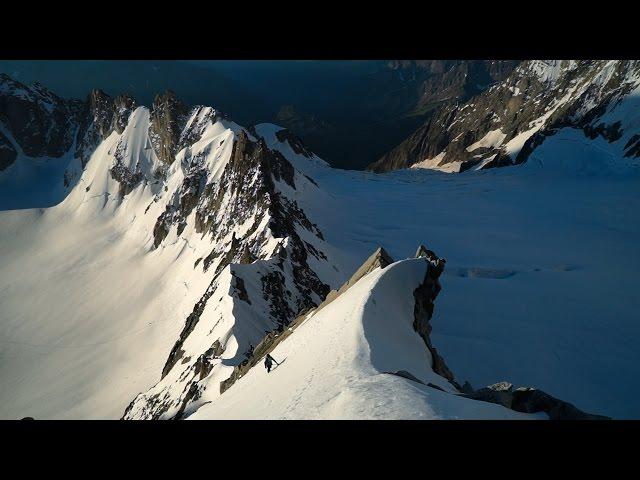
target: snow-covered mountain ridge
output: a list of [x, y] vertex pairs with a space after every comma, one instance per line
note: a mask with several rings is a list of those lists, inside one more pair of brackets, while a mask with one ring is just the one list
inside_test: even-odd
[[[585, 181], [573, 186], [570, 173], [539, 169], [537, 165], [490, 176], [460, 177], [459, 184], [433, 172], [404, 172], [387, 176], [332, 170], [289, 132], [271, 124], [242, 128], [211, 107], [185, 107], [170, 92], [158, 97], [151, 108], [136, 105], [133, 99], [96, 92], [75, 111], [77, 132], [67, 151], [56, 157], [26, 156], [15, 135], [6, 135], [18, 156], [0, 175], [7, 185], [28, 162], [63, 162], [54, 178], [60, 203], [51, 208], [0, 212], [0, 298], [2, 302], [2, 416], [48, 418], [211, 418], [221, 415], [216, 408], [235, 403], [228, 417], [305, 418], [314, 400], [334, 391], [321, 381], [307, 391], [307, 375], [320, 380], [323, 364], [339, 351], [336, 375], [355, 381], [351, 393], [328, 409], [317, 410], [323, 418], [512, 418], [513, 410], [464, 398], [459, 386], [467, 379], [477, 386], [504, 380], [535, 386], [592, 412], [633, 416], [633, 407], [623, 401], [613, 407], [604, 407], [605, 391], [612, 387], [606, 374], [594, 368], [594, 376], [575, 375], [585, 367], [559, 358], [545, 377], [546, 368], [528, 368], [540, 351], [538, 329], [553, 331], [549, 345], [554, 346], [593, 331], [573, 332], [561, 313], [538, 299], [541, 285], [573, 294], [565, 279], [605, 278], [611, 271], [587, 258], [576, 245], [567, 246], [553, 237], [534, 238], [529, 230], [501, 230], [499, 223], [472, 225], [489, 213], [501, 221], [505, 198], [537, 219], [518, 198], [555, 175], [578, 192], [603, 193]], [[396, 262], [352, 276], [380, 244], [396, 258], [407, 258], [422, 241], [449, 258], [432, 333], [412, 326], [417, 291], [426, 272], [424, 259]], [[499, 303], [515, 296], [490, 294], [497, 311], [482, 317], [490, 351], [479, 341], [461, 355], [457, 341], [477, 337], [478, 318], [468, 311], [459, 316], [453, 307], [479, 308], [490, 285], [528, 298], [536, 321], [527, 326], [527, 341], [518, 342], [517, 360], [499, 333], [509, 331], [512, 310]], [[274, 355], [307, 345], [327, 354], [293, 356], [267, 377], [258, 379], [261, 368], [241, 369], [265, 340], [287, 336], [275, 345]], [[627, 202], [610, 228], [591, 236], [596, 240], [621, 231], [620, 254], [626, 258], [634, 204]], [[637, 177], [632, 170], [609, 174], [607, 162], [597, 156], [592, 163], [605, 171], [593, 181], [624, 182], [623, 192], [634, 191]], [[244, 404], [250, 395], [297, 399], [286, 411], [278, 401], [267, 411]], [[633, 370], [633, 346], [611, 355], [617, 369]], [[616, 332], [633, 333], [634, 326], [626, 322], [599, 339], [604, 346], [621, 342]], [[374, 408], [381, 398], [401, 385], [412, 391]], [[615, 294], [624, 320], [631, 304], [623, 289]], [[425, 335], [442, 356], [456, 384], [437, 363]], [[469, 243], [455, 232], [466, 227], [479, 237]], [[369, 300], [384, 303], [385, 315], [373, 315]], [[449, 390], [448, 397], [432, 392], [429, 383]], [[447, 209], [442, 199], [452, 194], [458, 203]], [[222, 384], [235, 375], [237, 380], [221, 394]], [[386, 330], [396, 331], [395, 321], [404, 321], [395, 338]], [[552, 166], [553, 150], [541, 155]], [[590, 143], [580, 155], [594, 156]], [[594, 316], [602, 310], [589, 299]], [[553, 228], [578, 228], [570, 222]], [[580, 267], [559, 268], [565, 261]], [[462, 330], [451, 336], [444, 327]], [[345, 326], [336, 337], [337, 321]], [[443, 408], [429, 414], [435, 402]], [[602, 325], [586, 317], [594, 329]], [[511, 398], [500, 405], [519, 404]], [[546, 308], [544, 319], [536, 304]], [[557, 218], [568, 217], [561, 207]], [[425, 385], [412, 385], [411, 376]], [[628, 260], [622, 271], [634, 268]]]
[[[296, 204], [295, 189], [317, 188], [310, 179], [301, 174], [276, 150], [267, 149], [263, 139], [225, 119], [211, 107], [185, 107], [170, 92], [157, 97], [152, 108], [137, 107], [133, 99], [121, 96], [113, 99], [96, 90], [70, 121], [75, 123], [76, 138], [68, 144], [70, 161], [61, 179], [68, 194], [61, 203], [43, 215], [50, 216], [64, 212], [91, 222], [109, 221], [116, 218], [127, 223], [126, 235], [135, 237], [147, 255], [162, 256], [166, 248], [174, 262], [193, 270], [188, 276], [168, 273], [188, 285], [192, 282], [203, 285], [188, 315], [162, 370], [163, 381], [156, 389], [166, 388], [161, 412], [174, 407], [168, 415], [174, 416], [189, 397], [190, 387], [202, 370], [211, 369], [209, 353], [224, 354], [231, 366], [217, 365], [221, 378], [239, 362], [251, 342], [257, 343], [267, 330], [280, 329], [301, 311], [319, 303], [328, 292], [331, 263], [323, 252], [323, 235]], [[11, 93], [31, 100], [29, 87], [22, 86], [26, 93]], [[243, 321], [236, 325], [237, 309], [242, 311]], [[253, 299], [246, 298], [246, 286], [252, 287]], [[14, 138], [16, 148], [29, 140]], [[43, 123], [36, 114], [32, 123]], [[5, 173], [8, 178], [12, 172], [9, 167]]]
[[640, 62], [636, 60], [565, 60], [547, 61], [533, 60], [522, 63], [505, 79], [465, 103], [444, 107], [427, 122], [396, 148], [368, 167], [371, 171], [381, 172], [410, 167], [439, 169], [448, 172], [457, 172], [469, 169], [483, 169], [525, 162], [533, 151], [547, 138], [564, 128], [580, 129], [588, 139], [602, 137], [612, 144], [622, 157], [640, 157], [640, 120], [638, 106], [640, 95]]

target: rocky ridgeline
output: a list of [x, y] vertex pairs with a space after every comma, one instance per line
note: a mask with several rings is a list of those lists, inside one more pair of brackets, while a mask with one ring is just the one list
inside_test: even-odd
[[[466, 102], [444, 106], [402, 143], [378, 160], [368, 166], [369, 170], [379, 173], [409, 167], [425, 160], [435, 160], [428, 168], [442, 167], [453, 163], [458, 164], [460, 171], [476, 168], [488, 168], [523, 163], [544, 138], [564, 127], [580, 128], [589, 139], [601, 136], [610, 142], [617, 142], [626, 133], [620, 120], [604, 115], [612, 110], [632, 91], [640, 85], [640, 61], [581, 61], [525, 61], [504, 80]], [[624, 156], [638, 156], [640, 152], [640, 135], [633, 136], [630, 132], [623, 148]], [[524, 133], [523, 142], [516, 142], [506, 148], [507, 143]]]
[[304, 309], [284, 330], [280, 329], [269, 333], [263, 338], [246, 358], [238, 365], [234, 369], [230, 377], [220, 383], [220, 393], [222, 394], [232, 386], [237, 380], [243, 376], [252, 368], [263, 360], [265, 356], [273, 351], [277, 345], [287, 338], [307, 319], [314, 315], [344, 293], [360, 279], [377, 268], [384, 268], [393, 263], [393, 259], [381, 246], [368, 258], [350, 278], [337, 290], [331, 290], [317, 307], [313, 307], [309, 309]]
[[[211, 286], [193, 313], [201, 310], [208, 299], [207, 295], [213, 290], [218, 275], [228, 266], [234, 263], [243, 264], [274, 258], [274, 269], [261, 278], [263, 292], [269, 299], [271, 316], [276, 320], [280, 330], [299, 312], [316, 304], [314, 298], [324, 299], [330, 288], [320, 281], [307, 262], [308, 255], [312, 255], [318, 260], [326, 259], [324, 254], [300, 238], [296, 230], [303, 227], [322, 241], [322, 235], [316, 226], [309, 221], [300, 209], [277, 190], [274, 181], [283, 181], [295, 189], [293, 166], [278, 152], [269, 150], [262, 139], [251, 141], [245, 132], [241, 130], [234, 144], [231, 157], [219, 182], [209, 184], [203, 190], [196, 209], [196, 232], [211, 234], [213, 249], [203, 261], [201, 267], [206, 270], [215, 264], [215, 276]], [[285, 262], [290, 265], [297, 294], [292, 304], [282, 300], [292, 295], [285, 284]], [[281, 244], [274, 255], [263, 248], [271, 236], [288, 240], [286, 247]], [[163, 370], [164, 376], [177, 361], [182, 341], [178, 340]], [[249, 220], [253, 223], [241, 238], [236, 237], [235, 229]], [[181, 339], [186, 338], [197, 320], [195, 316], [185, 326]], [[188, 209], [178, 216], [180, 223], [190, 213]], [[268, 230], [259, 230], [266, 217]], [[230, 245], [221, 241], [230, 235]]]
[[[308, 263], [310, 255], [317, 261], [327, 261], [326, 257], [318, 246], [324, 242], [322, 234], [295, 202], [282, 193], [278, 185], [282, 184], [294, 190], [298, 187], [297, 182], [307, 182], [314, 188], [318, 187], [305, 176], [297, 174], [290, 162], [277, 151], [269, 149], [262, 138], [256, 138], [248, 131], [240, 130], [235, 137], [230, 157], [219, 179], [206, 184], [206, 166], [186, 152], [182, 163], [189, 166], [182, 184], [157, 220], [154, 230], [154, 245], [158, 248], [174, 225], [180, 234], [193, 212], [196, 233], [210, 238], [212, 249], [206, 257], [199, 259], [193, 267], [206, 272], [213, 268], [214, 275], [208, 288], [193, 309], [163, 368], [161, 380], [151, 390], [136, 397], [125, 413], [124, 418], [180, 418], [190, 403], [198, 399], [209, 382], [208, 376], [227, 347], [228, 331], [223, 338], [212, 333], [210, 346], [195, 355], [185, 346], [191, 335], [196, 335], [204, 312], [212, 298], [230, 297], [234, 304], [242, 302], [253, 308], [259, 305], [268, 313], [262, 320], [274, 332], [282, 332], [302, 312], [316, 306], [329, 293], [329, 287], [320, 280]], [[240, 364], [249, 345], [239, 345], [238, 354], [228, 362]], [[231, 290], [226, 290], [223, 275], [227, 268], [232, 276]], [[258, 299], [255, 291], [248, 292], [245, 283], [255, 283], [261, 286]], [[316, 247], [299, 235], [303, 229], [316, 239]], [[281, 136], [293, 147], [297, 144], [287, 136]], [[268, 248], [274, 238], [278, 240], [274, 249]]]
[[[93, 90], [84, 101], [62, 99], [39, 84], [26, 85], [12, 79], [7, 74], [0, 74], [0, 170], [7, 168], [15, 161], [19, 152], [29, 157], [50, 157], [57, 158], [70, 153], [80, 160], [83, 169], [98, 145], [114, 131], [120, 134], [124, 131], [130, 116], [137, 106], [136, 100], [128, 95], [111, 96], [99, 89]], [[208, 118], [185, 128], [185, 123], [194, 110], [180, 102], [171, 90], [156, 97], [151, 109], [151, 124], [148, 130], [151, 144], [158, 158], [168, 166], [172, 163], [177, 152], [197, 140], [202, 132], [198, 130]], [[132, 190], [131, 179], [137, 172], [124, 172], [121, 165], [113, 173], [116, 180], [124, 182], [123, 190]], [[65, 185], [71, 187], [81, 172], [74, 175], [68, 174], [64, 179]], [[218, 114], [212, 109], [208, 109], [214, 115]], [[206, 107], [194, 107], [196, 111]], [[71, 151], [75, 142], [75, 151]]]

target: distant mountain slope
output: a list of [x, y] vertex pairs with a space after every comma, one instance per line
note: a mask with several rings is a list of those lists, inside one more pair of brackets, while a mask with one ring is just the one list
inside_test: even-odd
[[156, 93], [171, 88], [185, 103], [213, 105], [244, 125], [273, 122], [291, 130], [317, 153], [339, 168], [361, 169], [396, 145], [423, 122], [440, 105], [465, 100], [505, 77], [517, 64], [513, 61], [449, 60], [388, 61], [381, 60], [357, 61], [32, 61], [0, 60], [0, 71], [25, 84], [38, 80], [64, 98], [86, 98], [91, 90], [100, 89], [111, 95], [122, 93], [134, 98], [141, 104], [150, 106]]
[[402, 61], [389, 61], [384, 69], [371, 76], [368, 92], [373, 110], [377, 110], [382, 114], [393, 117], [422, 115], [439, 106], [454, 101], [463, 101], [483, 91], [493, 84], [505, 79], [517, 65], [519, 61], [491, 60], [406, 60]]
[[330, 161], [333, 166], [342, 168], [361, 169], [395, 145], [422, 123], [440, 106], [464, 101], [506, 77], [519, 62], [513, 61], [448, 60], [418, 60], [408, 61], [369, 62], [369, 72], [362, 67], [356, 68], [341, 82], [315, 77], [302, 78], [302, 85], [292, 85], [295, 91], [305, 85], [312, 92], [320, 92], [324, 102], [303, 98], [287, 100], [288, 108], [280, 111], [275, 121], [291, 130], [300, 137], [317, 153]]
[[440, 169], [446, 171], [463, 171], [471, 168], [478, 169], [522, 163], [545, 138], [566, 127], [581, 129], [588, 138], [602, 137], [617, 145], [621, 156], [640, 156], [640, 129], [638, 125], [638, 105], [640, 94], [640, 61], [538, 61], [524, 62], [507, 79], [464, 103], [444, 107], [402, 143], [367, 168], [372, 171], [383, 172], [410, 166]]

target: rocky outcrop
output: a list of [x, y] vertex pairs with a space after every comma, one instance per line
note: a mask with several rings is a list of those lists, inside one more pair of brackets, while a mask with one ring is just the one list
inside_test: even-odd
[[331, 290], [327, 295], [323, 302], [316, 308], [320, 310], [340, 296], [360, 279], [377, 268], [384, 268], [394, 262], [390, 255], [386, 251], [383, 247], [379, 247], [358, 269], [338, 290]]
[[[211, 293], [215, 288], [216, 279], [222, 270], [233, 263], [243, 264], [267, 257], [260, 250], [268, 235], [289, 239], [287, 247], [278, 252], [276, 269], [261, 277], [263, 295], [270, 301], [270, 312], [281, 328], [293, 319], [298, 312], [316, 305], [314, 298], [324, 299], [330, 288], [322, 283], [307, 263], [308, 254], [320, 259], [325, 256], [302, 240], [297, 233], [297, 225], [308, 230], [321, 239], [322, 235], [315, 225], [311, 223], [300, 209], [277, 191], [274, 181], [283, 181], [295, 189], [293, 166], [278, 152], [267, 149], [263, 139], [252, 141], [245, 132], [241, 131], [235, 140], [231, 157], [219, 182], [200, 189], [191, 200], [191, 208], [167, 210], [158, 220], [154, 233], [161, 228], [163, 232], [167, 231], [166, 223], [169, 216], [173, 223], [183, 221], [197, 203], [196, 215], [199, 232], [212, 235], [214, 248], [203, 264], [205, 270], [216, 263], [216, 275], [210, 287], [187, 320], [185, 327], [171, 353], [163, 371], [163, 377], [169, 371], [178, 359], [182, 343], [193, 329]], [[292, 306], [286, 301], [285, 262], [291, 265], [294, 283], [299, 293], [297, 301]], [[234, 229], [253, 218], [252, 225], [241, 238], [236, 237]], [[259, 231], [258, 227], [266, 216], [269, 220], [268, 225], [269, 231]], [[185, 185], [190, 184], [188, 175], [183, 186], [180, 205], [183, 205]], [[231, 243], [225, 245], [221, 240], [231, 234]], [[163, 240], [156, 234], [156, 245]], [[255, 179], [253, 183], [247, 182], [250, 178]]]
[[498, 404], [516, 411], [526, 413], [534, 413], [543, 412], [547, 414], [550, 420], [601, 420], [610, 418], [604, 416], [585, 413], [569, 403], [558, 399], [540, 390], [528, 387], [521, 387], [514, 390], [511, 383], [503, 381], [480, 389], [474, 392], [467, 383], [467, 392], [461, 395], [468, 398]]
[[444, 270], [446, 261], [437, 257], [434, 253], [427, 250], [422, 244], [416, 253], [416, 257], [421, 258], [427, 258], [427, 270], [423, 281], [414, 291], [414, 317], [413, 328], [420, 335], [428, 349], [431, 355], [432, 363], [431, 367], [434, 372], [445, 378], [458, 389], [461, 387], [456, 383], [453, 374], [435, 348], [432, 343], [430, 337], [432, 329], [430, 321], [433, 315], [435, 300], [441, 289], [439, 278]]
[[180, 149], [180, 138], [187, 119], [187, 115], [189, 111], [188, 107], [178, 99], [173, 91], [168, 90], [164, 93], [156, 96], [153, 103], [151, 111], [151, 123], [149, 129], [149, 135], [154, 150], [158, 158], [167, 165], [173, 163], [176, 154]]
[[[514, 390], [511, 383], [503, 381], [475, 391], [472, 386], [466, 381], [462, 387], [457, 383], [452, 372], [447, 366], [443, 358], [431, 342], [430, 335], [432, 328], [430, 323], [433, 313], [434, 301], [441, 289], [439, 278], [444, 270], [446, 261], [437, 257], [434, 252], [420, 244], [416, 252], [416, 258], [425, 258], [428, 262], [428, 266], [424, 281], [414, 292], [415, 303], [414, 310], [414, 329], [420, 334], [431, 354], [433, 371], [447, 379], [462, 395], [468, 398], [498, 404], [516, 411], [527, 413], [546, 412], [551, 420], [604, 419], [608, 417], [589, 414], [581, 411], [571, 404], [558, 399], [534, 388], [523, 387]], [[415, 377], [405, 372], [388, 372], [416, 381]]]
[[605, 119], [605, 113], [613, 108], [639, 84], [640, 61], [582, 61], [526, 61], [513, 71], [504, 81], [463, 103], [456, 103], [442, 107], [402, 143], [366, 168], [379, 173], [408, 167], [426, 161], [428, 168], [443, 168], [450, 164], [455, 165], [454, 171], [463, 171], [473, 168], [488, 168], [525, 162], [533, 150], [561, 127], [580, 128], [589, 139], [601, 136], [611, 143], [619, 140], [624, 132], [615, 119]]
[[[129, 96], [121, 95], [113, 98], [101, 90], [93, 90], [89, 95], [83, 107], [77, 138], [75, 156], [81, 159], [81, 164], [83, 168], [99, 144], [113, 132], [122, 133], [128, 122], [129, 117], [136, 107], [136, 100]], [[128, 189], [125, 185], [124, 190]]]
[[144, 174], [138, 170], [132, 170], [124, 165], [121, 161], [117, 161], [115, 165], [110, 169], [110, 173], [113, 179], [117, 181], [120, 185], [119, 194], [121, 198], [122, 198], [132, 191], [144, 178]]

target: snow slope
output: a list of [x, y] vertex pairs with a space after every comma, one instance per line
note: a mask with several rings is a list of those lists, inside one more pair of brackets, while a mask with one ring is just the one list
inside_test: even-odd
[[[261, 364], [253, 368], [224, 394], [210, 403], [206, 393], [200, 400], [202, 407], [186, 418], [193, 419], [502, 419], [529, 419], [546, 417], [515, 412], [498, 405], [471, 400], [457, 396], [454, 389], [444, 378], [432, 372], [430, 353], [412, 327], [414, 301], [413, 292], [426, 275], [426, 259], [413, 259], [395, 263], [383, 269], [379, 268], [362, 278], [342, 295], [315, 314], [311, 314], [290, 336], [277, 346], [271, 355], [281, 364], [268, 374]], [[388, 373], [406, 370], [426, 384], [433, 383], [444, 391]]]
[[[637, 159], [623, 158], [619, 143], [587, 138], [581, 130], [563, 128], [545, 140], [522, 166], [453, 175], [416, 168], [384, 175], [337, 170], [276, 136], [279, 126], [259, 125], [249, 134], [233, 123], [197, 110], [186, 124], [198, 131], [198, 140], [180, 150], [171, 166], [162, 164], [149, 144], [149, 110], [138, 107], [122, 133], [113, 132], [99, 146], [83, 169], [77, 158], [69, 166], [80, 178], [65, 200], [51, 208], [0, 212], [0, 418], [120, 418], [129, 404], [131, 418], [170, 418], [183, 410], [191, 418], [419, 418], [513, 418], [514, 412], [462, 398], [382, 372], [403, 369], [424, 380], [448, 388], [447, 383], [430, 372], [428, 350], [406, 320], [413, 289], [424, 271], [421, 259], [401, 262], [368, 276], [301, 326], [273, 352], [276, 359], [288, 359], [270, 375], [256, 367], [220, 396], [219, 384], [243, 358], [246, 349], [278, 326], [273, 310], [275, 298], [286, 298], [278, 307], [294, 316], [307, 300], [319, 301], [317, 291], [300, 284], [316, 280], [336, 289], [381, 245], [396, 259], [408, 258], [421, 242], [448, 260], [435, 310], [431, 339], [460, 384], [468, 380], [477, 388], [501, 380], [537, 387], [586, 411], [621, 418], [640, 418], [637, 379], [640, 367], [638, 302], [634, 287], [640, 262], [636, 253], [640, 229], [640, 178]], [[232, 146], [242, 134], [255, 149], [256, 168], [242, 174], [231, 168]], [[125, 195], [110, 171], [117, 162], [144, 178]], [[259, 136], [293, 166], [290, 178], [277, 155], [260, 156]], [[271, 189], [253, 202], [251, 187], [271, 177]], [[198, 214], [210, 215], [216, 231], [198, 230]], [[208, 299], [191, 331], [185, 327], [200, 301]], [[195, 189], [200, 197], [194, 210], [183, 208]], [[235, 242], [250, 249], [251, 261], [244, 262]], [[158, 241], [159, 218], [165, 219], [166, 235]], [[167, 374], [161, 375], [173, 352], [177, 352]], [[153, 176], [158, 169], [165, 169], [164, 179]], [[197, 185], [212, 186], [205, 196]], [[190, 183], [204, 171], [203, 183]], [[208, 354], [218, 342], [223, 351]]]
[[154, 184], [143, 185], [123, 199], [118, 196], [119, 185], [109, 174], [117, 145], [124, 145], [124, 162], [150, 169], [158, 163], [152, 151], [144, 148], [148, 126], [148, 109], [138, 108], [122, 135], [114, 133], [100, 145], [91, 158], [78, 184], [63, 202], [52, 208], [0, 212], [0, 352], [1, 418], [17, 418], [28, 415], [37, 418], [119, 418], [131, 398], [154, 383], [185, 318], [208, 284], [207, 277], [192, 274], [199, 244], [194, 237], [189, 250], [184, 240], [175, 237], [163, 249], [151, 251], [153, 223], [166, 201], [153, 202], [158, 189]]
[[467, 380], [476, 388], [501, 380], [537, 387], [588, 412], [623, 418], [639, 418], [640, 408], [635, 400], [640, 391], [633, 379], [638, 377], [640, 325], [636, 313], [640, 306], [633, 287], [640, 263], [636, 250], [640, 231], [640, 164], [637, 159], [623, 158], [617, 146], [601, 138], [590, 141], [581, 131], [567, 128], [548, 138], [525, 165], [455, 175], [418, 169], [403, 170], [383, 175], [333, 170], [307, 162], [295, 164], [318, 182], [322, 197], [308, 197], [303, 206], [311, 218], [316, 219], [328, 242], [358, 261], [343, 263], [352, 271], [380, 244], [396, 259], [409, 257], [421, 241], [448, 260], [434, 314], [432, 340], [460, 383]]

